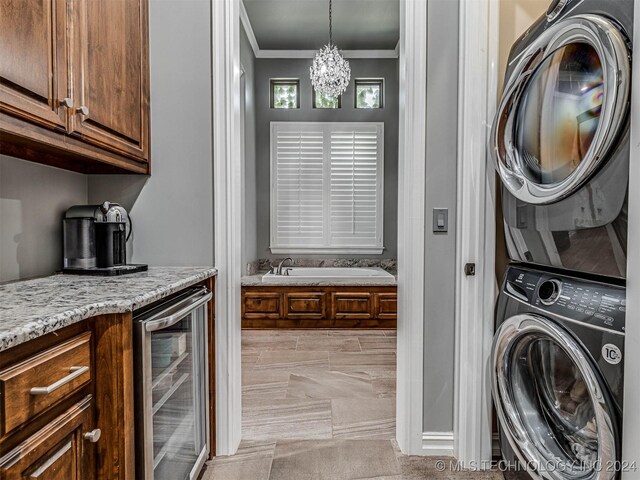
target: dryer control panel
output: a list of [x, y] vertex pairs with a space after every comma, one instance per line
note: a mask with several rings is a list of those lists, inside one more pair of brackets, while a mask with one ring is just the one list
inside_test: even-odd
[[543, 311], [552, 313], [574, 321], [580, 321], [598, 327], [625, 333], [626, 299], [624, 287], [562, 275], [515, 267], [511, 267], [507, 272], [503, 288], [505, 293], [522, 302], [527, 303]]

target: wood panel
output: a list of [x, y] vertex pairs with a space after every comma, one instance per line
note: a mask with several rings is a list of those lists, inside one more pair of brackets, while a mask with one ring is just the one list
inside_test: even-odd
[[327, 317], [327, 294], [324, 292], [288, 292], [284, 294], [284, 316], [288, 319], [312, 319], [319, 320]]
[[[1, 398], [2, 428], [1, 433], [5, 434], [67, 398], [71, 394], [90, 382], [92, 378], [91, 345], [91, 334], [87, 332], [71, 340], [39, 353], [5, 370], [0, 372]], [[33, 394], [32, 389], [38, 387], [47, 387], [66, 378], [70, 380], [48, 394]], [[84, 373], [74, 377], [77, 369], [86, 369]]]
[[[397, 323], [397, 309], [393, 306], [397, 299], [397, 286], [358, 286], [354, 287], [344, 286], [301, 287], [297, 286], [247, 286], [242, 288], [242, 328], [249, 328], [381, 328], [395, 328]], [[263, 306], [257, 307], [252, 303], [256, 298], [269, 299], [274, 302], [280, 301], [283, 305], [282, 311], [276, 315], [276, 309], [273, 304], [269, 310]], [[320, 298], [324, 298], [324, 316], [320, 315], [322, 302]], [[247, 298], [250, 304], [247, 309]]]
[[369, 292], [332, 292], [332, 299], [331, 303], [332, 313], [332, 318], [336, 320], [348, 319], [355, 320], [366, 320], [374, 318], [373, 299], [373, 295]]
[[102, 430], [102, 437], [98, 444], [97, 460], [98, 479], [126, 480], [135, 478], [134, 410], [132, 317], [130, 313], [98, 316], [91, 319], [95, 337], [95, 370], [96, 426]]
[[37, 479], [54, 480], [95, 480], [95, 467], [94, 444], [84, 439], [84, 433], [93, 430], [93, 424], [91, 402], [91, 396], [87, 396], [84, 400], [50, 423], [9, 452], [0, 459], [0, 478], [7, 480]]
[[397, 319], [397, 293], [375, 293], [375, 314], [376, 318], [383, 319]]
[[250, 319], [277, 319], [283, 317], [282, 296], [279, 292], [243, 292], [242, 297], [242, 317]]
[[209, 357], [208, 365], [209, 375], [209, 420], [210, 442], [210, 450], [209, 459], [214, 459], [216, 451], [216, 393], [215, 348], [215, 277], [210, 277], [205, 283], [208, 289], [214, 293], [211, 300], [208, 304], [208, 337], [209, 349], [208, 353]]
[[0, 0], [0, 111], [6, 112], [28, 122], [63, 131], [67, 131], [67, 118], [65, 109], [60, 106], [60, 100], [68, 95], [69, 54], [68, 49], [68, 25], [67, 5], [64, 0]]
[[148, 159], [148, 110], [149, 106], [148, 69], [148, 33], [147, 0], [131, 0], [109, 1], [81, 0], [77, 2], [75, 49], [77, 56], [74, 60], [75, 73], [74, 80], [75, 101], [78, 107], [86, 107], [86, 112], [78, 109], [72, 119], [72, 130], [86, 141], [116, 152], [143, 159]]

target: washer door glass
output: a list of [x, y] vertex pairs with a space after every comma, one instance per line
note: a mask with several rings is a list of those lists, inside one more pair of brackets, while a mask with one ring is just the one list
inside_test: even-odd
[[528, 472], [535, 478], [587, 480], [611, 480], [616, 474], [599, 466], [612, 464], [617, 457], [617, 434], [615, 428], [614, 407], [592, 361], [581, 345], [559, 324], [538, 315], [517, 315], [504, 322], [497, 331], [493, 346], [493, 395], [499, 421], [507, 439], [523, 465], [528, 465]]
[[592, 144], [600, 121], [604, 89], [603, 71], [599, 57], [594, 47], [586, 43], [573, 43], [559, 48], [543, 61], [530, 81], [521, 101], [516, 123], [515, 147], [521, 154], [523, 171], [527, 178], [540, 185], [555, 184], [564, 180], [572, 174], [583, 160]]
[[592, 176], [626, 127], [630, 84], [629, 52], [623, 35], [611, 21], [596, 15], [578, 15], [558, 22], [543, 32], [517, 57], [510, 62], [512, 66], [493, 125], [490, 148], [503, 183], [516, 198], [530, 204], [547, 204], [559, 201], [577, 190]]
[[554, 453], [560, 462], [587, 467], [596, 463], [598, 448], [595, 411], [586, 383], [579, 369], [561, 347], [549, 338], [538, 338], [520, 346], [512, 357], [513, 371], [511, 382], [516, 407], [520, 413], [523, 424], [534, 441], [548, 443], [547, 448]]

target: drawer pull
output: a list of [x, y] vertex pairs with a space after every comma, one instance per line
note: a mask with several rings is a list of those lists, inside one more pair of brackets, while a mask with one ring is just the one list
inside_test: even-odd
[[51, 393], [56, 390], [80, 376], [89, 371], [89, 366], [74, 366], [69, 369], [71, 373], [54, 383], [46, 387], [35, 387], [31, 388], [30, 393], [32, 395], [46, 395]]
[[98, 442], [101, 436], [101, 429], [97, 428], [89, 432], [84, 433], [84, 438], [89, 441], [89, 442], [94, 443]]

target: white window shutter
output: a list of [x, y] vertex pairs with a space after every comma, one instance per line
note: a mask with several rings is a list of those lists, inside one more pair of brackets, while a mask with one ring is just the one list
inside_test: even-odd
[[324, 134], [322, 130], [292, 124], [275, 128], [272, 133], [272, 153], [274, 161], [272, 165], [273, 171], [272, 180], [275, 184], [275, 192], [272, 216], [275, 215], [272, 231], [272, 244], [292, 247], [324, 245], [324, 227], [323, 194], [324, 190], [323, 153]]
[[382, 253], [383, 247], [383, 123], [329, 123], [273, 122], [271, 126], [271, 248], [273, 253]]
[[337, 245], [367, 247], [382, 246], [381, 216], [382, 204], [382, 185], [381, 154], [382, 144], [381, 125], [354, 125], [336, 126], [331, 130], [330, 157], [330, 244]]

